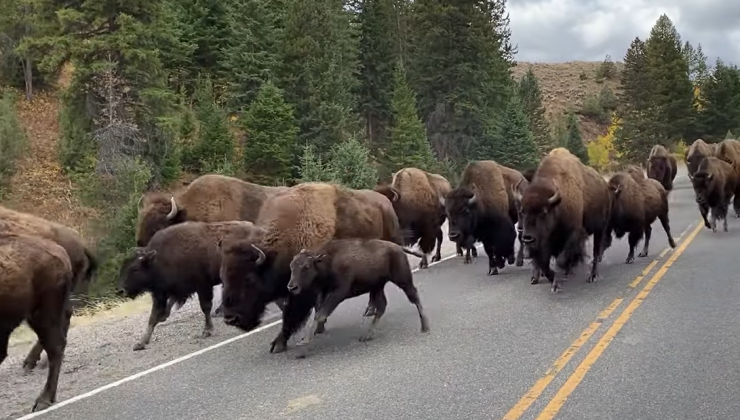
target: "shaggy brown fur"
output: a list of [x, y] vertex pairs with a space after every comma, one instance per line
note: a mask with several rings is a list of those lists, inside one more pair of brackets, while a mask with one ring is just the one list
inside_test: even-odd
[[[733, 167], [727, 162], [715, 157], [707, 157], [702, 161], [697, 170], [691, 179], [694, 190], [696, 194], [696, 199], [706, 227], [716, 233], [716, 223], [717, 219], [722, 219], [724, 232], [728, 232], [727, 219], [727, 212], [730, 200], [736, 190], [738, 182], [738, 177]], [[711, 223], [706, 217], [711, 209]]]
[[[514, 169], [499, 164], [503, 176], [506, 190], [509, 200], [509, 214], [514, 224], [517, 224], [517, 236], [519, 243], [519, 249], [516, 256], [515, 266], [523, 266], [524, 260], [524, 245], [522, 241], [522, 228], [520, 222], [520, 212], [521, 204], [517, 196], [514, 192], [516, 185], [524, 189], [529, 185], [529, 181], [524, 177], [522, 173]], [[513, 262], [509, 261], [510, 265]]]
[[37, 236], [28, 236], [23, 234], [4, 232], [0, 234], [0, 365], [7, 356], [9, 338], [12, 332], [25, 320], [37, 335], [49, 360], [47, 379], [42, 392], [36, 400], [32, 410], [39, 411], [51, 406], [56, 400], [57, 388], [66, 342], [66, 338], [72, 311], [69, 301], [73, 279], [72, 265], [65, 250], [54, 242]]
[[[516, 213], [516, 209], [511, 209], [507, 185], [500, 165], [493, 161], [474, 161], [469, 163], [464, 170], [459, 185], [450, 193], [445, 201], [445, 206], [449, 223], [449, 239], [468, 249], [472, 248], [477, 240], [482, 242], [489, 259], [488, 275], [497, 275], [499, 269], [504, 267], [508, 258], [510, 264], [514, 262], [514, 244], [516, 233], [511, 215]], [[471, 259], [466, 255], [465, 262], [469, 263]]]
[[684, 157], [686, 163], [689, 178], [691, 178], [697, 170], [701, 162], [705, 157], [714, 156], [716, 149], [701, 139], [696, 139], [686, 151]]
[[390, 281], [400, 288], [406, 295], [409, 301], [416, 306], [421, 323], [421, 332], [429, 332], [429, 327], [417, 290], [413, 282], [413, 275], [407, 258], [402, 247], [387, 241], [376, 239], [346, 239], [331, 241], [316, 251], [302, 250], [294, 256], [290, 264], [291, 274], [287, 289], [296, 296], [307, 292], [320, 296], [320, 302], [317, 306], [315, 321], [299, 345], [303, 348], [298, 357], [305, 357], [305, 345], [309, 344], [315, 333], [318, 325], [322, 325], [330, 315], [342, 301], [367, 293], [376, 310], [371, 324], [366, 334], [361, 337], [360, 341], [371, 341], [377, 323], [384, 313], [387, 305], [387, 301], [384, 291], [385, 284]]
[[[98, 267], [98, 262], [94, 252], [88, 247], [83, 237], [75, 230], [61, 224], [41, 218], [32, 214], [20, 212], [0, 206], [0, 232], [11, 233], [16, 232], [49, 240], [64, 248], [70, 260], [74, 277], [72, 283], [73, 290], [82, 293], [86, 292]], [[38, 340], [28, 354], [23, 363], [24, 370], [28, 373], [36, 367], [44, 349]]]
[[[302, 249], [315, 250], [333, 239], [363, 238], [388, 240], [399, 245], [403, 243], [397, 218], [387, 198], [380, 194], [370, 190], [357, 191], [326, 183], [304, 183], [295, 186], [266, 200], [255, 225], [260, 228], [249, 240], [230, 242], [225, 241], [222, 245], [222, 260], [224, 307], [225, 320], [227, 324], [248, 331], [258, 326], [267, 303], [288, 296], [283, 315], [282, 330], [271, 345], [271, 352], [285, 352], [288, 338], [304, 323], [316, 301], [313, 299], [288, 295], [287, 284], [290, 276], [290, 260]], [[374, 311], [373, 305], [368, 305], [365, 315], [372, 315]]]
[[675, 242], [671, 234], [669, 220], [668, 194], [662, 185], [655, 179], [636, 180], [631, 173], [625, 171], [614, 174], [609, 181], [609, 186], [613, 199], [613, 204], [608, 235], [609, 239], [612, 232], [620, 239], [628, 232], [629, 251], [625, 263], [630, 264], [634, 262], [634, 252], [635, 248], [644, 235], [644, 247], [638, 256], [643, 257], [648, 256], [652, 229], [651, 225], [658, 217], [667, 236], [670, 247], [675, 248]]
[[625, 168], [625, 172], [627, 172], [635, 181], [640, 182], [644, 181], [644, 180], [648, 179], [645, 174], [642, 168], [636, 165], [629, 165]]
[[[598, 278], [598, 264], [603, 253], [604, 241], [610, 216], [611, 204], [607, 183], [595, 170], [582, 164], [579, 159], [564, 148], [556, 148], [543, 158], [529, 186], [521, 196], [524, 229], [523, 239], [537, 268], [553, 283], [551, 291], [558, 291], [558, 284], [549, 263], [552, 256], [557, 256], [558, 265], [568, 274], [572, 268], [583, 260], [583, 245], [589, 235], [594, 235], [593, 259], [588, 282], [595, 282]], [[531, 283], [536, 284], [539, 280], [539, 273], [535, 271]]]
[[181, 305], [194, 294], [198, 295], [199, 302], [205, 318], [205, 325], [202, 336], [209, 337], [213, 330], [211, 314], [213, 295], [213, 287], [221, 283], [220, 275], [221, 261], [218, 245], [222, 238], [233, 235], [241, 238], [249, 236], [254, 227], [250, 221], [228, 221], [211, 223], [199, 222], [184, 222], [161, 230], [156, 233], [146, 247], [137, 248], [133, 255], [124, 260], [120, 269], [118, 294], [134, 298], [148, 291], [152, 297], [152, 307], [146, 331], [136, 343], [133, 350], [143, 350], [150, 341], [155, 326], [167, 319], [174, 303]]
[[[740, 180], [740, 142], [734, 139], [726, 139], [716, 145], [715, 154], [716, 157], [732, 165], [736, 175]], [[740, 217], [740, 183], [737, 184], [736, 189], [733, 193], [734, 195], [733, 206], [736, 217]]]
[[187, 221], [216, 222], [236, 220], [255, 221], [265, 200], [278, 192], [287, 190], [287, 187], [268, 187], [243, 181], [236, 178], [213, 174], [201, 176], [190, 183], [184, 190], [177, 192], [174, 196], [156, 192], [152, 192], [142, 196], [139, 201], [139, 219], [136, 236], [137, 246], [145, 246], [156, 232], [171, 225]]
[[662, 145], [658, 144], [651, 149], [647, 162], [647, 169], [648, 177], [659, 181], [668, 194], [672, 190], [674, 181], [677, 173], [677, 163], [675, 157], [669, 153], [667, 149]]

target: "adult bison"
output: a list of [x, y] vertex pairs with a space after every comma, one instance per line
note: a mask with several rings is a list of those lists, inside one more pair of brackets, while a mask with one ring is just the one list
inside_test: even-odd
[[675, 157], [669, 153], [667, 149], [662, 145], [658, 144], [651, 149], [647, 162], [647, 171], [648, 177], [657, 180], [664, 187], [665, 191], [669, 193], [672, 191], [673, 185], [677, 172], [677, 163]]
[[66, 342], [67, 328], [71, 311], [69, 299], [72, 288], [73, 274], [71, 262], [65, 250], [53, 241], [39, 237], [3, 231], [0, 235], [0, 365], [7, 356], [8, 343], [10, 334], [25, 320], [38, 337], [49, 358], [49, 367], [46, 382], [41, 393], [33, 405], [32, 411], [40, 411], [52, 405], [56, 401], [57, 388]]
[[[266, 199], [255, 224], [257, 228], [249, 239], [225, 240], [221, 243], [224, 318], [226, 323], [246, 331], [254, 329], [260, 322], [267, 304], [277, 299], [288, 297], [283, 313], [283, 321], [280, 333], [272, 342], [270, 352], [275, 353], [285, 351], [288, 340], [306, 320], [316, 302], [316, 297], [289, 295], [287, 287], [290, 277], [290, 260], [302, 249], [315, 250], [333, 239], [357, 238], [386, 240], [404, 246], [397, 217], [390, 202], [384, 195], [370, 190], [358, 191], [332, 184], [320, 183], [302, 183]], [[369, 303], [364, 316], [374, 316], [376, 310]]]
[[652, 229], [651, 225], [658, 218], [667, 236], [669, 245], [675, 249], [675, 242], [671, 234], [669, 218], [668, 194], [660, 182], [654, 179], [637, 178], [629, 171], [615, 173], [608, 182], [609, 188], [613, 196], [613, 204], [607, 239], [611, 237], [612, 231], [618, 239], [628, 232], [629, 251], [625, 263], [630, 264], [634, 262], [634, 250], [640, 240], [644, 239], [644, 246], [639, 256], [644, 257], [648, 256]]
[[[716, 157], [728, 163], [732, 166], [737, 178], [740, 179], [740, 142], [734, 139], [726, 139], [716, 145], [715, 154]], [[734, 196], [733, 205], [736, 217], [740, 217], [740, 182], [736, 185], [736, 189], [733, 192]]]
[[[580, 160], [565, 148], [556, 148], [543, 158], [530, 184], [520, 195], [524, 227], [523, 238], [536, 268], [545, 275], [552, 284], [552, 292], [557, 291], [559, 287], [554, 272], [550, 267], [550, 259], [556, 255], [558, 265], [567, 274], [584, 259], [584, 244], [588, 236], [593, 235], [593, 256], [591, 268], [587, 281], [592, 283], [598, 279], [598, 265], [604, 249], [611, 209], [611, 199], [607, 182], [594, 169], [582, 164]], [[539, 274], [536, 270], [530, 283], [535, 284], [539, 281]]]
[[146, 292], [150, 292], [152, 299], [152, 307], [146, 331], [136, 342], [134, 350], [143, 350], [150, 341], [155, 326], [168, 318], [174, 302], [183, 305], [193, 294], [197, 294], [205, 319], [205, 325], [202, 336], [209, 337], [213, 330], [211, 314], [213, 295], [213, 287], [221, 283], [220, 276], [221, 258], [218, 248], [219, 241], [226, 236], [248, 237], [254, 227], [250, 221], [233, 221], [209, 223], [189, 221], [177, 224], [158, 231], [151, 239], [146, 247], [138, 247], [132, 255], [124, 260], [120, 269], [118, 294], [133, 299]]
[[384, 195], [391, 201], [401, 228], [409, 234], [405, 235], [405, 244], [412, 245], [418, 242], [423, 255], [419, 264], [420, 269], [428, 268], [429, 263], [427, 255], [433, 251], [436, 243], [436, 253], [432, 258], [432, 262], [441, 260], [441, 246], [443, 237], [442, 226], [445, 216], [440, 203], [449, 191], [449, 184], [444, 178], [438, 179], [432, 179], [431, 174], [416, 168], [404, 168], [394, 173], [391, 184], [376, 187], [375, 191]]
[[684, 156], [687, 167], [687, 170], [689, 177], [693, 176], [703, 159], [710, 156], [714, 156], [716, 149], [701, 139], [696, 139], [686, 151]]
[[[716, 223], [717, 219], [722, 219], [724, 232], [728, 232], [727, 219], [727, 212], [730, 200], [736, 189], [738, 182], [738, 178], [732, 166], [728, 163], [716, 157], [707, 157], [702, 161], [697, 170], [691, 178], [692, 185], [696, 194], [696, 199], [706, 227], [716, 233]], [[711, 209], [711, 223], [706, 217]]]
[[469, 250], [477, 240], [482, 242], [489, 259], [488, 275], [497, 275], [499, 269], [504, 267], [507, 258], [511, 265], [514, 261], [514, 243], [516, 236], [515, 225], [516, 209], [511, 206], [501, 166], [493, 161], [472, 161], [464, 169], [459, 186], [450, 192], [445, 202], [445, 206], [449, 223], [449, 239]]

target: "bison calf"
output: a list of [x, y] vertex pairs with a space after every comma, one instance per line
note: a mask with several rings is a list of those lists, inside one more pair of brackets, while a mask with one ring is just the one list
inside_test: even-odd
[[218, 251], [218, 243], [222, 236], [252, 229], [252, 223], [244, 221], [232, 221], [215, 223], [195, 222], [185, 222], [157, 231], [146, 246], [137, 248], [133, 255], [124, 260], [119, 274], [120, 286], [118, 294], [134, 298], [146, 292], [152, 295], [152, 308], [146, 331], [134, 346], [134, 350], [142, 350], [149, 342], [155, 326], [168, 318], [173, 304], [183, 305], [193, 294], [197, 294], [201, 308], [205, 317], [205, 325], [202, 336], [207, 338], [212, 334], [213, 326], [211, 314], [213, 295], [213, 287], [221, 283], [220, 274], [221, 257]]
[[[359, 341], [367, 341], [371, 339], [377, 323], [384, 313], [387, 305], [387, 301], [384, 291], [385, 284], [390, 281], [403, 290], [409, 301], [416, 306], [420, 319], [422, 332], [429, 332], [429, 327], [417, 290], [413, 283], [413, 275], [403, 247], [384, 240], [341, 239], [333, 240], [314, 252], [303, 249], [294, 256], [290, 264], [291, 274], [287, 289], [294, 295], [309, 293], [320, 297], [314, 324], [299, 345], [304, 346], [310, 343], [317, 326], [324, 323], [328, 317], [343, 300], [368, 293], [375, 309], [372, 322], [366, 334], [361, 337]], [[305, 350], [300, 353], [298, 357], [305, 357]]]
[[[689, 175], [695, 192], [698, 205], [706, 227], [711, 229], [716, 233], [716, 223], [717, 219], [722, 219], [724, 232], [728, 232], [727, 219], [727, 214], [730, 202], [738, 182], [737, 177], [732, 165], [718, 158], [711, 156], [703, 159], [699, 165], [697, 170], [693, 175]], [[711, 223], [706, 217], [711, 209]]]

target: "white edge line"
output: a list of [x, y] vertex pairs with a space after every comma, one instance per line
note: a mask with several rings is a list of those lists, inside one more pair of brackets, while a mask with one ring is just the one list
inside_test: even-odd
[[[158, 365], [146, 370], [124, 378], [87, 392], [62, 401], [53, 405], [42, 411], [31, 413], [15, 420], [23, 420], [32, 419], [81, 400], [88, 398], [102, 392], [119, 386], [125, 383], [132, 381], [168, 367], [185, 361], [255, 334], [281, 324], [283, 320], [277, 320], [268, 324], [261, 326], [256, 329], [228, 339], [207, 347], [185, 355], [165, 363]], [[430, 267], [453, 258], [457, 256], [456, 253], [443, 258], [439, 261], [429, 263]], [[417, 267], [411, 272], [414, 273], [420, 271]], [[483, 246], [479, 244], [475, 248], [480, 248]]]

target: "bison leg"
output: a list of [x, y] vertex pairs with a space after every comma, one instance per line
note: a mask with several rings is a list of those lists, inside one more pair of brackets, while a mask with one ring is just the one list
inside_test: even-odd
[[14, 328], [8, 328], [4, 325], [0, 327], [0, 366], [4, 361], [8, 354], [8, 349], [9, 339], [12, 332]]
[[488, 256], [489, 260], [489, 264], [488, 275], [498, 275], [499, 273], [495, 255], [494, 250], [492, 246], [484, 242], [484, 250]]
[[[299, 350], [296, 356], [298, 358], [305, 358], [307, 351], [307, 346], [312, 340], [316, 333], [316, 329], [320, 323], [324, 323], [336, 308], [344, 299], [347, 294], [346, 288], [341, 288], [328, 293], [324, 299], [320, 307], [316, 309], [316, 315], [307, 332], [297, 344]], [[378, 317], [377, 313], [381, 312], [381, 308], [376, 308], [376, 317]], [[374, 306], [379, 304], [371, 298]]]
[[[443, 240], [444, 235], [442, 229], [440, 228], [437, 233], [436, 238], [436, 251], [434, 256], [433, 256], [431, 260], [432, 262], [436, 262], [441, 261], [441, 248]], [[458, 244], [458, 255], [460, 256], [462, 255], [462, 251]]]
[[519, 227], [517, 227], [517, 236], [519, 244], [519, 248], [517, 253], [515, 262], [515, 266], [519, 267], [523, 266], [524, 262], [524, 250], [525, 246], [523, 242], [523, 230], [519, 229]]
[[[29, 352], [23, 363], [23, 368], [25, 373], [28, 374], [34, 369], [41, 358], [43, 347], [38, 339], [35, 344]], [[73, 312], [72, 308], [70, 306], [65, 312], [65, 317], [63, 320], [63, 333], [66, 338], [68, 332]], [[48, 363], [48, 356], [44, 363], [42, 360], [41, 368], [45, 368], [45, 363]]]
[[203, 339], [209, 337], [212, 335], [214, 329], [211, 312], [213, 304], [213, 292], [212, 288], [205, 288], [202, 290], [197, 292], [200, 306], [205, 318], [205, 323], [203, 331], [201, 335]]
[[709, 212], [709, 209], [707, 205], [703, 204], [699, 204], [699, 207], [700, 213], [704, 221], [705, 228], [712, 229], [712, 226], [709, 221], [707, 217]]
[[166, 310], [169, 305], [167, 299], [163, 297], [152, 296], [152, 306], [146, 330], [134, 346], [133, 350], [136, 351], [143, 350], [150, 341], [154, 329], [157, 324], [167, 319]]
[[717, 217], [716, 212], [714, 209], [712, 209], [710, 219], [711, 228], [713, 232], [716, 232]]
[[735, 193], [733, 201], [733, 208], [735, 212], [735, 216], [739, 218], [740, 218], [740, 187]]
[[624, 264], [630, 264], [634, 262], [634, 250], [637, 245], [642, 238], [643, 234], [643, 230], [639, 229], [635, 229], [630, 231], [628, 237], [629, 250], [627, 258]]
[[478, 256], [477, 249], [475, 245], [473, 245], [470, 249], [470, 253], [471, 253], [473, 258], [477, 258]]
[[458, 242], [456, 245], [456, 252], [457, 256], [463, 256], [463, 250], [460, 244]]
[[600, 255], [603, 253], [602, 246], [604, 238], [605, 231], [601, 230], [594, 233], [593, 238], [593, 245], [592, 252], [593, 256], [591, 266], [591, 270], [587, 282], [592, 283], [598, 281], [599, 276], [599, 272], [598, 268], [600, 259]]
[[32, 409], [33, 412], [44, 410], [53, 404], [56, 400], [58, 381], [61, 370], [61, 366], [66, 345], [65, 320], [69, 309], [68, 291], [63, 291], [62, 302], [59, 301], [61, 308], [47, 307], [35, 313], [28, 318], [28, 323], [37, 335], [40, 342], [49, 359], [49, 367], [47, 375], [47, 380], [41, 393], [36, 400]]
[[418, 290], [413, 283], [413, 278], [410, 274], [407, 279], [400, 280], [392, 280], [405, 294], [410, 303], [415, 304], [420, 319], [421, 327], [421, 332], [424, 333], [429, 332], [428, 320], [425, 314], [419, 295]]
[[212, 316], [217, 318], [222, 317], [223, 317], [223, 300], [222, 300], [219, 305], [214, 311]]
[[[283, 312], [281, 330], [276, 338], [271, 342], [270, 353], [280, 353], [286, 351], [288, 339], [306, 322], [316, 304], [317, 296], [312, 296], [308, 293], [304, 293], [297, 295], [289, 295], [286, 301], [285, 308]], [[322, 307], [326, 306], [326, 301], [323, 302]]]
[[673, 237], [672, 236], [670, 226], [669, 219], [667, 214], [665, 214], [658, 217], [664, 230], [667, 236], [669, 245], [671, 248], [675, 248], [676, 244]]
[[644, 230], [644, 242], [643, 249], [638, 256], [641, 257], [645, 257], [648, 255], [649, 251], [649, 247], [651, 236], [652, 231], [652, 227], [648, 224], [647, 224]]
[[374, 317], [366, 333], [359, 338], [359, 342], [366, 342], [372, 340], [374, 335], [374, 331], [376, 326], [380, 319], [384, 315], [387, 305], [387, 299], [383, 289], [380, 289], [372, 294], [372, 299], [375, 304], [377, 309]]

